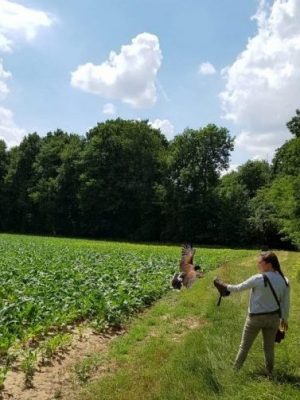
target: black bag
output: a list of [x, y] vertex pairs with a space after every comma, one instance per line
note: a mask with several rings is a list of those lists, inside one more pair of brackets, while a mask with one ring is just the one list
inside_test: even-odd
[[[282, 317], [281, 308], [280, 302], [274, 289], [267, 275], [263, 274], [263, 276], [264, 282], [266, 287], [268, 283], [274, 297], [279, 308], [279, 314], [280, 318]], [[276, 343], [280, 343], [285, 337], [285, 332], [281, 330], [278, 328], [276, 335], [275, 340]]]
[[276, 334], [275, 341], [276, 343], [280, 343], [285, 337], [285, 332], [280, 330], [281, 329], [278, 329]]

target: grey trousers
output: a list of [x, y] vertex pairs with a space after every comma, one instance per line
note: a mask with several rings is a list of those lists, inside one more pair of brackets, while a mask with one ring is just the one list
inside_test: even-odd
[[271, 373], [273, 369], [274, 365], [274, 350], [275, 338], [277, 330], [279, 326], [280, 319], [278, 314], [271, 314], [269, 315], [262, 315], [248, 316], [245, 323], [240, 346], [234, 365], [236, 369], [240, 369], [247, 357], [247, 355], [255, 339], [260, 331], [262, 331], [263, 339], [263, 347], [264, 351], [266, 368], [269, 373]]

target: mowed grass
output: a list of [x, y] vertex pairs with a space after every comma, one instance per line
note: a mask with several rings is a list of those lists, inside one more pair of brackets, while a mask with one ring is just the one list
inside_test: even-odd
[[199, 281], [189, 290], [169, 293], [141, 316], [133, 321], [126, 334], [112, 343], [106, 363], [107, 369], [95, 382], [91, 383], [77, 395], [77, 399], [84, 400], [197, 400], [203, 399], [246, 400], [293, 400], [300, 399], [300, 333], [300, 253], [278, 252], [283, 269], [291, 281], [292, 295], [291, 313], [289, 322], [290, 327], [286, 340], [280, 344], [276, 344], [276, 366], [274, 378], [268, 379], [264, 374], [264, 368], [261, 336], [257, 339], [244, 367], [239, 373], [234, 373], [232, 366], [239, 345], [247, 307], [249, 292], [233, 295], [223, 300], [220, 307], [216, 307], [217, 295], [212, 284], [212, 280], [216, 273], [226, 281], [239, 282], [256, 272], [256, 257], [231, 262], [217, 271], [208, 272], [205, 278]]
[[[65, 328], [69, 325], [84, 320], [91, 321], [96, 329], [102, 329], [110, 325], [120, 325], [132, 314], [150, 305], [169, 290], [170, 278], [177, 269], [180, 250], [178, 246], [163, 246], [97, 241], [0, 234], [0, 352], [6, 364], [5, 357], [10, 348], [16, 344], [20, 348], [23, 344], [40, 338], [50, 330]], [[200, 249], [197, 261], [208, 271], [227, 261], [249, 255], [248, 250], [212, 249]]]

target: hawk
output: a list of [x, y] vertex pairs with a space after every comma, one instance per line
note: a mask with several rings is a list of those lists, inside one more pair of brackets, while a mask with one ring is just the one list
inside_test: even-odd
[[195, 248], [194, 250], [191, 244], [184, 244], [182, 247], [182, 256], [180, 262], [180, 272], [175, 274], [172, 280], [172, 287], [175, 289], [181, 289], [182, 285], [186, 287], [186, 288], [190, 288], [197, 278], [201, 278], [205, 275], [201, 270], [200, 266], [194, 264], [193, 260], [195, 252]]

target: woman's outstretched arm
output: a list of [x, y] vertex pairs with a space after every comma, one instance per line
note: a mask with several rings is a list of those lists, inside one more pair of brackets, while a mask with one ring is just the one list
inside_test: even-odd
[[257, 283], [261, 280], [261, 276], [262, 275], [258, 274], [251, 277], [243, 282], [239, 284], [235, 285], [228, 284], [227, 287], [228, 291], [233, 292], [238, 292], [253, 288], [257, 286]]

